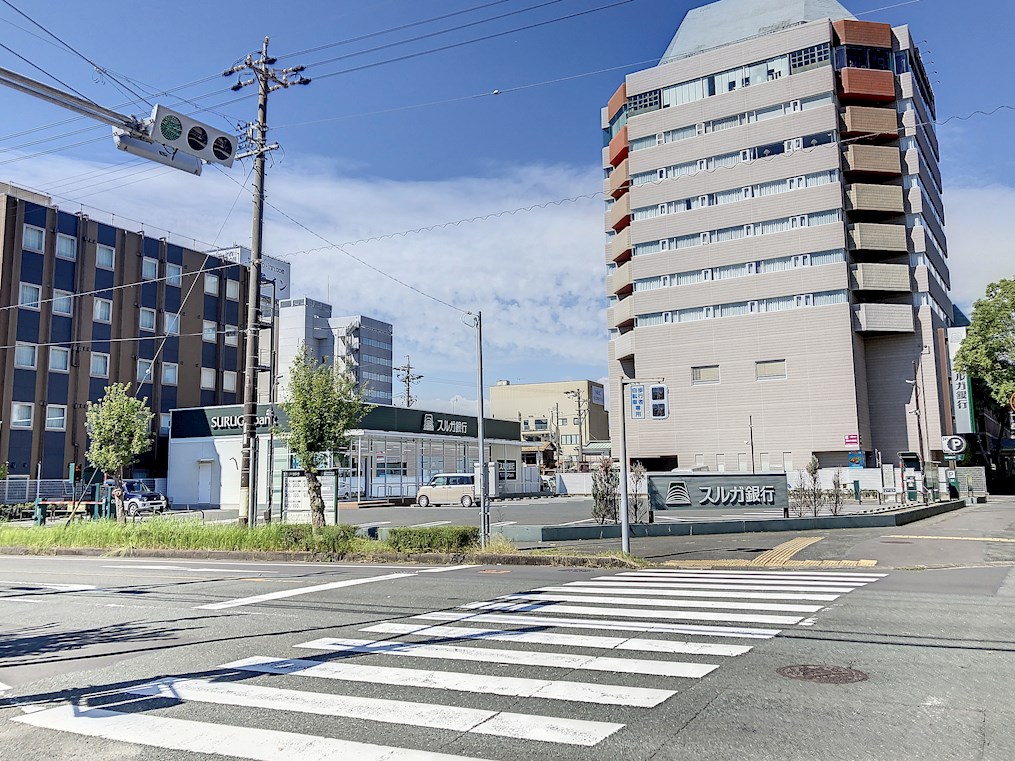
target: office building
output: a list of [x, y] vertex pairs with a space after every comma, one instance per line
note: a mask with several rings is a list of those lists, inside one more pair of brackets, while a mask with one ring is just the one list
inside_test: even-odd
[[588, 380], [517, 384], [502, 380], [490, 389], [490, 408], [492, 417], [503, 420], [511, 420], [520, 422], [522, 438], [532, 444], [549, 443], [555, 447], [558, 464], [575, 463], [581, 459], [582, 448], [591, 441], [609, 438], [609, 425], [603, 384]]
[[247, 269], [228, 261], [157, 238], [58, 209], [47, 196], [8, 186], [0, 188], [3, 216], [0, 220], [0, 335], [5, 336], [0, 352], [0, 402], [5, 413], [0, 430], [0, 462], [7, 461], [11, 475], [65, 479], [70, 463], [84, 464], [87, 445], [85, 422], [86, 402], [100, 400], [108, 383], [140, 384], [139, 395], [149, 399], [157, 439], [153, 450], [139, 462], [138, 474], [164, 475], [171, 408], [236, 403], [242, 395]]
[[[723, 0], [689, 11], [657, 66], [628, 75], [602, 112], [605, 169], [610, 398], [619, 411], [621, 377], [645, 380], [640, 401], [628, 414], [628, 454], [654, 468], [698, 467], [716, 470], [801, 470], [813, 454], [825, 466], [897, 461], [899, 451], [922, 451], [925, 457], [940, 459], [940, 437], [951, 414], [948, 356], [944, 335], [952, 314], [932, 87], [908, 27], [857, 20], [835, 0]], [[619, 428], [613, 414], [614, 452]]]
[[[303, 344], [318, 361], [329, 363], [340, 362], [353, 376], [368, 402], [375, 404], [392, 405], [392, 354], [393, 328], [391, 324], [361, 315], [332, 318], [332, 305], [308, 298], [282, 300], [278, 302], [278, 324], [277, 377], [282, 399], [289, 367]], [[267, 391], [263, 388], [260, 395], [262, 401], [267, 401]]]

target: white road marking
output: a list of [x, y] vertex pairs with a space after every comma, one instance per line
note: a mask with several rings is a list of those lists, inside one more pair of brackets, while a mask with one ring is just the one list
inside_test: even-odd
[[389, 525], [392, 521], [379, 521], [375, 522], [371, 522], [359, 524], [355, 524], [359, 528], [368, 528], [384, 526], [385, 525]]
[[477, 565], [471, 564], [464, 564], [462, 565], [449, 566], [423, 569], [418, 572], [423, 573], [441, 573], [459, 570], [463, 570], [478, 567]]
[[766, 639], [774, 637], [781, 632], [777, 629], [766, 629], [701, 625], [691, 625], [645, 622], [630, 622], [601, 619], [576, 619], [504, 614], [462, 613], [451, 611], [438, 611], [432, 613], [414, 616], [412, 620], [447, 621], [457, 621], [536, 626], [551, 626], [557, 628], [568, 628], [681, 634], [690, 635]]
[[752, 647], [746, 646], [664, 640], [562, 634], [518, 629], [511, 630], [448, 626], [438, 626], [389, 623], [383, 623], [359, 629], [366, 632], [395, 634], [434, 638], [452, 637], [458, 639], [469, 639], [531, 643], [561, 646], [689, 654], [711, 656], [738, 656], [750, 651]]
[[623, 576], [635, 576], [649, 573], [659, 575], [686, 575], [719, 577], [776, 578], [799, 578], [825, 580], [829, 579], [871, 582], [884, 577], [888, 574], [877, 574], [825, 571], [806, 572], [786, 571], [755, 570], [735, 571], [699, 569], [677, 569], [658, 568], [647, 571], [628, 571], [617, 574]]
[[739, 590], [748, 591], [807, 592], [848, 593], [860, 587], [839, 585], [835, 586], [807, 586], [793, 585], [789, 582], [785, 583], [770, 584], [761, 579], [756, 582], [743, 582], [735, 581], [728, 583], [718, 580], [714, 582], [704, 581], [680, 581], [637, 579], [619, 579], [615, 577], [594, 577], [585, 581], [571, 583], [581, 584], [604, 583], [614, 585], [621, 585], [632, 588], [723, 590], [735, 591]]
[[820, 611], [824, 606], [818, 605], [808, 605], [738, 602], [719, 602], [707, 600], [664, 600], [641, 598], [630, 598], [611, 596], [583, 597], [574, 594], [538, 593], [515, 593], [496, 598], [502, 600], [547, 600], [555, 602], [599, 603], [609, 605], [642, 605], [683, 608], [766, 611], [812, 613]]
[[[187, 566], [159, 565], [147, 565], [120, 564], [116, 565], [104, 565], [103, 568], [112, 569], [156, 570], [175, 571], [201, 572], [208, 573], [232, 573], [250, 575], [255, 572], [251, 569], [206, 568]], [[256, 573], [264, 575], [269, 574], [276, 574], [278, 571], [262, 570], [257, 570]]]
[[577, 525], [594, 522], [596, 520], [593, 518], [588, 518], [586, 519], [578, 520], [566, 523], [558, 524], [554, 524], [557, 526], [568, 526]]
[[594, 582], [572, 582], [563, 586], [539, 588], [535, 591], [595, 593], [653, 595], [700, 598], [735, 598], [769, 600], [801, 600], [834, 601], [840, 596], [836, 594], [819, 594], [770, 592], [674, 589], [636, 585], [614, 584]]
[[42, 590], [64, 592], [88, 591], [97, 589], [96, 585], [74, 584], [48, 583], [21, 581], [17, 580], [0, 580], [0, 585], [20, 587], [19, 591], [28, 590]]
[[635, 618], [650, 618], [668, 620], [717, 621], [758, 624], [796, 625], [803, 617], [795, 616], [739, 614], [735, 613], [695, 611], [666, 611], [655, 609], [628, 609], [613, 607], [576, 606], [550, 602], [538, 603], [534, 602], [526, 603], [489, 602], [468, 604], [459, 607], [464, 609], [475, 610], [505, 611], [514, 613], [532, 611], [543, 611], [582, 615]]
[[168, 679], [128, 689], [130, 694], [172, 698], [228, 706], [238, 705], [255, 708], [351, 718], [453, 731], [585, 746], [594, 746], [621, 728], [624, 724], [570, 719], [383, 699], [299, 691], [201, 679]]
[[564, 653], [421, 644], [393, 640], [379, 641], [332, 638], [323, 638], [294, 646], [300, 648], [353, 653], [395, 655], [415, 657], [458, 660], [516, 665], [574, 669], [691, 678], [701, 678], [716, 669], [718, 665], [706, 664], [575, 655]]
[[41, 728], [165, 749], [263, 761], [291, 761], [294, 757], [306, 761], [327, 761], [338, 758], [353, 758], [359, 761], [466, 761], [469, 757], [371, 744], [251, 727], [242, 727], [157, 716], [147, 713], [126, 713], [101, 709], [83, 709], [70, 704], [17, 717], [13, 721]]
[[517, 521], [499, 521], [501, 522], [492, 523], [490, 527], [502, 527], [510, 525], [516, 525]]
[[0, 692], [8, 691], [14, 688], [7, 684], [6, 683], [0, 682]]
[[274, 592], [199, 606], [195, 609], [212, 610], [218, 610], [242, 606], [340, 588], [355, 586], [370, 583], [414, 576], [415, 572], [409, 573], [394, 573], [381, 576], [352, 579]]
[[423, 528], [440, 526], [445, 525], [449, 525], [453, 522], [449, 520], [447, 521], [436, 521], [412, 525], [411, 528]]
[[47, 601], [40, 598], [8, 597], [4, 597], [0, 596], [0, 602], [12, 602], [35, 603], [43, 603]]
[[273, 674], [294, 674], [300, 676], [376, 684], [449, 690], [454, 691], [515, 697], [529, 697], [599, 704], [638, 707], [653, 707], [673, 696], [676, 692], [652, 688], [619, 686], [577, 682], [388, 667], [298, 659], [283, 660], [261, 657], [253, 657], [222, 665], [218, 668]]
[[851, 590], [865, 586], [872, 582], [849, 580], [797, 578], [772, 578], [760, 576], [705, 577], [698, 575], [672, 575], [650, 574], [646, 573], [637, 576], [625, 577], [612, 577], [617, 583], [638, 582], [681, 582], [747, 584], [763, 584], [777, 586], [784, 586], [791, 585], [812, 587], [833, 585], [838, 586], [848, 586]]

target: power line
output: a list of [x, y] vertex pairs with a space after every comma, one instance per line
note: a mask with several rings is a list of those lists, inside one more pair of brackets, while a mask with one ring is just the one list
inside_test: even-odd
[[411, 393], [413, 385], [423, 379], [424, 375], [413, 373], [414, 368], [411, 364], [409, 355], [406, 355], [405, 365], [393, 367], [392, 370], [398, 373], [398, 380], [405, 385], [404, 399], [406, 408], [411, 408], [417, 400]]
[[0, 43], [0, 47], [13, 55], [28, 65], [44, 74], [83, 99], [92, 102], [92, 101], [77, 90], [42, 67], [21, 55], [6, 45]]
[[[160, 341], [164, 342], [170, 339], [211, 335], [211, 330], [206, 333], [203, 331], [199, 333], [188, 333], [184, 334], [170, 333], [148, 336], [136, 336], [102, 339], [85, 339], [39, 343], [21, 342], [11, 345], [0, 345], [0, 350], [16, 349], [24, 344], [39, 348], [81, 346], [85, 345], [135, 343], [143, 341]], [[248, 332], [237, 327], [215, 330], [215, 335], [237, 335]], [[157, 352], [150, 361], [154, 363], [158, 359], [159, 353]]]

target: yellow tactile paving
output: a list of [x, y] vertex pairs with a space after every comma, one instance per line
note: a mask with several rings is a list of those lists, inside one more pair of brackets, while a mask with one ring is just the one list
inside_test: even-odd
[[823, 537], [798, 537], [781, 544], [751, 559], [683, 560], [665, 561], [663, 565], [689, 568], [702, 567], [749, 568], [766, 567], [809, 568], [841, 568], [872, 567], [877, 565], [877, 560], [791, 560], [794, 555], [809, 546], [821, 541]]

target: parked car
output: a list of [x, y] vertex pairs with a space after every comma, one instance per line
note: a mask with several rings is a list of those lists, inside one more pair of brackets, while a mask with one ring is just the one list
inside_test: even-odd
[[[143, 481], [135, 479], [127, 479], [123, 481], [124, 491], [124, 505], [127, 516], [137, 516], [144, 513], [159, 514], [169, 509], [170, 503], [166, 495], [153, 490]], [[107, 480], [104, 485], [111, 488], [116, 484], [111, 480]]]
[[422, 507], [440, 504], [460, 504], [464, 507], [471, 507], [474, 503], [474, 475], [470, 473], [441, 473], [433, 476], [429, 482], [417, 491], [416, 504]]

